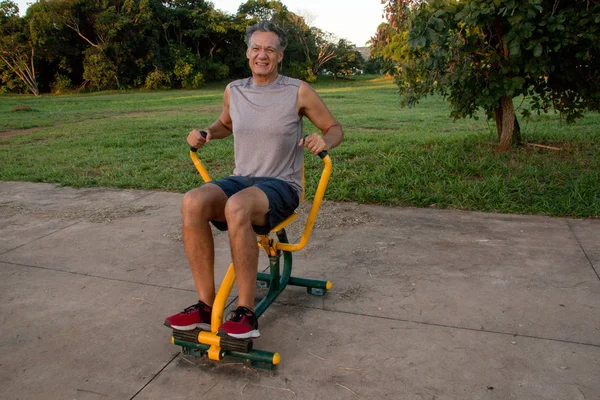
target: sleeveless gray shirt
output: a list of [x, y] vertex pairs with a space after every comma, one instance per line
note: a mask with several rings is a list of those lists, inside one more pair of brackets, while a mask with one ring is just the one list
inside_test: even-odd
[[230, 96], [230, 112], [234, 141], [235, 167], [233, 175], [259, 177], [271, 177], [280, 179], [292, 185], [299, 195], [302, 193], [302, 169], [303, 147], [298, 146], [303, 134], [302, 121], [296, 110], [300, 80], [279, 75], [275, 82], [262, 86], [255, 85], [252, 78], [237, 80], [229, 84]]

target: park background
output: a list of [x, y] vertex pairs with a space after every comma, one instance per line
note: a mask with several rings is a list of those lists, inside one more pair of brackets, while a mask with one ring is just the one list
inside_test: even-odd
[[[326, 198], [331, 200], [396, 205], [597, 218], [600, 214], [599, 46], [600, 6], [594, 1], [404, 1], [371, 2], [378, 8], [367, 44], [319, 25], [326, 17], [276, 1], [251, 0], [222, 11], [217, 2], [132, 0], [110, 1], [55, 0], [34, 2], [24, 11], [11, 1], [0, 1], [0, 55], [0, 179], [56, 183], [77, 187], [101, 186], [186, 191], [199, 183], [186, 153], [185, 136], [190, 128], [207, 126], [218, 117], [225, 84], [248, 73], [244, 39], [245, 28], [261, 19], [272, 19], [285, 29], [290, 40], [280, 72], [312, 83], [344, 128], [347, 140], [331, 153], [336, 167]], [[233, 161], [230, 139], [215, 143], [202, 156], [215, 177], [229, 174]], [[306, 158], [310, 188], [315, 185], [319, 161]], [[355, 31], [364, 29], [340, 13], [330, 17]], [[343, 11], [361, 14], [349, 4]], [[315, 131], [313, 125], [306, 123], [305, 132]]]

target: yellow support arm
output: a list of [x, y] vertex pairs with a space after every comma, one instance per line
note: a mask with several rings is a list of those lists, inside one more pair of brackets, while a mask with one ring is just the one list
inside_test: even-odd
[[235, 281], [234, 263], [231, 263], [222, 281], [213, 304], [213, 308], [211, 318], [211, 332], [216, 333], [223, 322], [223, 316], [226, 303]]
[[325, 192], [332, 170], [332, 163], [329, 154], [323, 158], [324, 166], [312, 206], [311, 207], [303, 233], [298, 244], [277, 243], [276, 247], [278, 250], [294, 252], [300, 250], [306, 246], [310, 237], [321, 204], [324, 197]]
[[[312, 206], [309, 213], [306, 224], [299, 242], [295, 244], [279, 243], [275, 243], [275, 249], [285, 251], [295, 252], [304, 248], [308, 242], [314, 226], [330, 177], [332, 169], [332, 164], [330, 156], [325, 151], [319, 155], [322, 159], [324, 163], [323, 169]], [[196, 168], [205, 182], [209, 182], [212, 180], [206, 169], [198, 157], [195, 149], [190, 149], [190, 156]], [[293, 217], [281, 223], [281, 228], [295, 218], [294, 214]]]
[[196, 168], [200, 174], [205, 183], [212, 181], [211, 177], [210, 176], [197, 154], [197, 149], [191, 149], [190, 152], [190, 156]]

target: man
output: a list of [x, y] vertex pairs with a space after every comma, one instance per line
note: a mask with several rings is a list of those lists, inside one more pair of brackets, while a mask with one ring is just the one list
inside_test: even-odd
[[[196, 128], [189, 133], [187, 141], [190, 146], [199, 148], [212, 140], [234, 135], [235, 167], [233, 176], [208, 183], [185, 194], [182, 204], [183, 236], [185, 249], [197, 290], [199, 301], [182, 312], [167, 318], [164, 324], [178, 330], [210, 329], [212, 305], [215, 297], [214, 270], [214, 244], [210, 225], [211, 221], [218, 229], [228, 231], [238, 290], [238, 307], [218, 330], [236, 338], [256, 338], [260, 336], [256, 315], [253, 311], [258, 263], [258, 250], [255, 232], [264, 234], [291, 214], [298, 205], [301, 192], [303, 146], [315, 155], [338, 146], [344, 137], [342, 129], [317, 93], [305, 82], [279, 75], [277, 69], [287, 42], [285, 33], [272, 22], [262, 21], [246, 30], [247, 56], [252, 74], [250, 78], [234, 81], [225, 88], [223, 109], [219, 119], [206, 129], [206, 140]], [[302, 119], [305, 115], [324, 135], [312, 134], [303, 139]]]

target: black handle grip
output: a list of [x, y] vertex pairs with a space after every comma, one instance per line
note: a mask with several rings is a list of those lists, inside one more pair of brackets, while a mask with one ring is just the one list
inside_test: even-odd
[[[202, 136], [205, 140], [207, 136], [207, 132], [203, 131], [200, 131], [201, 136]], [[194, 147], [190, 147], [190, 151], [193, 152], [197, 152], [198, 150], [198, 149]]]

